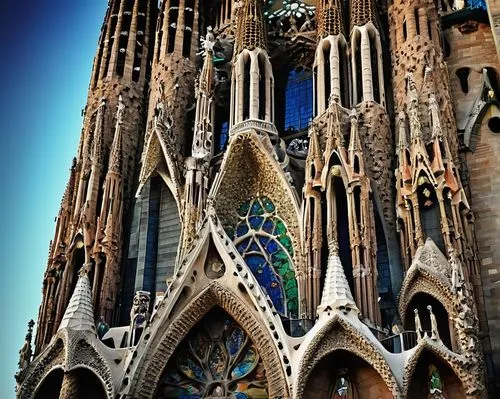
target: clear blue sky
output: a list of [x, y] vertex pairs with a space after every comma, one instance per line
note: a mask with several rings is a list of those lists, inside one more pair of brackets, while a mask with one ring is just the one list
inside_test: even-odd
[[107, 0], [29, 0], [25, 2], [17, 0], [3, 0], [0, 12], [0, 180], [1, 185], [0, 206], [0, 291], [3, 314], [3, 324], [0, 330], [0, 399], [14, 398], [14, 374], [17, 370], [18, 352], [23, 344], [27, 323], [31, 317], [36, 321], [41, 297], [42, 278], [46, 265], [49, 243], [54, 233], [54, 222], [67, 181], [72, 158], [76, 153], [82, 120], [80, 113], [85, 104], [91, 69], [100, 29], [107, 5]]

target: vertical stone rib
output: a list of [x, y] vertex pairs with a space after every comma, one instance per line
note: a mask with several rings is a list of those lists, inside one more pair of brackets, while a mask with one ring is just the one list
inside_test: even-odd
[[107, 76], [110, 77], [115, 75], [116, 71], [117, 58], [119, 50], [119, 45], [122, 26], [123, 15], [125, 10], [125, 1], [121, 1], [120, 8], [118, 18], [114, 33], [114, 39], [112, 48], [110, 58], [109, 66], [107, 72]]
[[140, 0], [135, 0], [132, 13], [132, 18], [129, 32], [128, 36], [128, 40], [126, 50], [125, 66], [123, 76], [130, 80], [132, 79], [134, 61], [136, 50], [137, 33], [138, 17], [138, 8]]

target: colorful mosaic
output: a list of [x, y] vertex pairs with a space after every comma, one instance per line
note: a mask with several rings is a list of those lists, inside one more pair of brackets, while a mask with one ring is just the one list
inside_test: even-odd
[[163, 382], [159, 389], [157, 398], [171, 398], [194, 399], [206, 397], [219, 397], [240, 399], [259, 398], [267, 398], [267, 382], [263, 365], [257, 350], [242, 328], [233, 321], [226, 313], [219, 309], [214, 309], [193, 329], [173, 355], [172, 361], [168, 365]]
[[283, 316], [296, 318], [298, 314], [298, 289], [292, 262], [293, 250], [292, 242], [284, 222], [277, 214], [273, 202], [267, 197], [262, 197], [248, 201], [241, 205], [238, 211], [239, 221], [234, 228], [226, 228], [227, 233], [233, 240], [237, 248], [260, 285], [269, 296], [278, 312]]

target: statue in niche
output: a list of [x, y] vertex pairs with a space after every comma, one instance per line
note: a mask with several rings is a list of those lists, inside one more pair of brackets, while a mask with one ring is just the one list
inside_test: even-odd
[[130, 316], [130, 322], [129, 339], [128, 346], [132, 346], [136, 345], [139, 339], [149, 320], [149, 316], [150, 294], [148, 291], [137, 291], [134, 297], [131, 311]]
[[444, 399], [445, 397], [443, 393], [444, 388], [442, 380], [438, 370], [435, 365], [431, 364], [429, 367], [429, 397], [435, 399]]
[[351, 385], [350, 381], [346, 375], [342, 375], [337, 378], [331, 398], [332, 399], [354, 399], [354, 392]]

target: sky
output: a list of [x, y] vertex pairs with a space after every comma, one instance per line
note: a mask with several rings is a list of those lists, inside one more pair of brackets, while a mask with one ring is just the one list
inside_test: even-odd
[[0, 15], [0, 176], [0, 293], [5, 315], [3, 325], [0, 329], [0, 398], [5, 399], [14, 398], [15, 375], [20, 350], [23, 344], [28, 322], [31, 318], [36, 321], [41, 298], [42, 277], [46, 267], [49, 243], [54, 234], [54, 222], [69, 175], [72, 157], [76, 154], [82, 123], [81, 111], [85, 105], [92, 64], [108, 0], [2, 0]]

